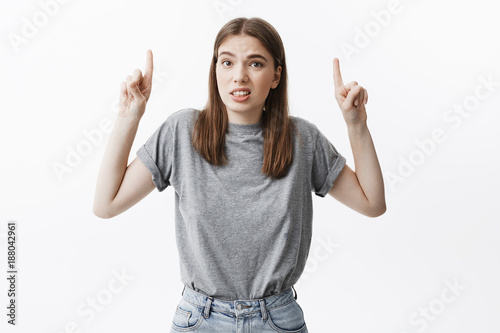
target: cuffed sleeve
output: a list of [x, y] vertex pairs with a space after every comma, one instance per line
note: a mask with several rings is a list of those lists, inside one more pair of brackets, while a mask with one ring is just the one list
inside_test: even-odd
[[161, 192], [170, 185], [170, 173], [171, 175], [173, 157], [172, 156], [172, 147], [174, 143], [174, 136], [172, 132], [172, 127], [168, 117], [163, 124], [151, 135], [144, 145], [139, 148], [136, 154], [148, 169], [152, 175], [152, 179], [157, 189]]
[[345, 157], [341, 155], [333, 145], [319, 129], [316, 139], [315, 149], [313, 159], [311, 182], [312, 190], [317, 195], [324, 198], [332, 187], [334, 182], [344, 167], [346, 163]]

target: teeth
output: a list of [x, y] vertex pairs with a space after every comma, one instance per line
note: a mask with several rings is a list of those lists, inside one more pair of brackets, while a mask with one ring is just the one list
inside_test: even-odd
[[249, 92], [247, 91], [238, 91], [231, 93], [235, 96], [244, 96], [249, 94]]

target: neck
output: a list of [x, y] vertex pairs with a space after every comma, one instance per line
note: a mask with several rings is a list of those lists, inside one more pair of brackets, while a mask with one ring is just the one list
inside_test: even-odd
[[228, 122], [236, 124], [253, 124], [257, 123], [261, 120], [263, 111], [262, 108], [260, 108], [253, 111], [241, 112], [237, 112], [229, 110], [227, 110], [228, 120]]

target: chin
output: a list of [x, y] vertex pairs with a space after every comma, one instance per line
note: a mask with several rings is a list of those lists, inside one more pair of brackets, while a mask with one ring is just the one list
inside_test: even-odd
[[226, 105], [226, 109], [229, 109], [234, 112], [247, 112], [251, 110], [252, 110], [252, 108], [251, 106], [241, 105], [235, 105], [233, 108], [232, 105], [229, 105], [229, 108], [227, 104]]

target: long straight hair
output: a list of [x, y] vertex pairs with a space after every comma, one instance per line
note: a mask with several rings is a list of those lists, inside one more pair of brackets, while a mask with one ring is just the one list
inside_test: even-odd
[[260, 18], [249, 18], [240, 17], [232, 20], [225, 24], [216, 36], [213, 55], [209, 75], [209, 96], [205, 107], [200, 113], [196, 121], [192, 135], [192, 141], [195, 148], [208, 162], [214, 165], [225, 165], [228, 161], [225, 152], [225, 137], [228, 130], [228, 119], [227, 110], [219, 94], [216, 76], [217, 57], [219, 47], [227, 37], [237, 35], [247, 35], [257, 38], [272, 56], [274, 63], [274, 69], [282, 66], [281, 78], [276, 88], [271, 89], [265, 101], [264, 110], [262, 114], [262, 119], [264, 143], [264, 156], [262, 170], [264, 174], [277, 179], [286, 176], [293, 159], [292, 130], [298, 131], [289, 115], [287, 88], [287, 70], [283, 43], [278, 33], [272, 25]]

